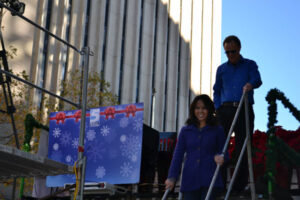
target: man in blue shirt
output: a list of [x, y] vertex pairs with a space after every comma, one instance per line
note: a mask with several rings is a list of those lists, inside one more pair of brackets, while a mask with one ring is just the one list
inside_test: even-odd
[[[253, 90], [261, 86], [262, 83], [257, 64], [254, 61], [244, 58], [240, 55], [241, 45], [240, 40], [235, 36], [229, 36], [223, 41], [223, 46], [228, 59], [228, 61], [219, 66], [217, 70], [215, 83], [213, 88], [214, 92], [214, 101], [217, 111], [217, 115], [226, 134], [228, 134], [231, 125], [239, 103], [243, 93], [243, 91], [248, 92], [249, 110], [250, 134], [253, 134], [254, 124], [254, 114], [252, 106], [254, 103]], [[235, 137], [235, 156], [237, 158], [242, 148], [246, 135], [245, 110], [243, 105], [234, 129]], [[247, 154], [245, 153], [242, 160], [239, 171], [235, 179], [235, 183], [233, 186], [233, 192], [238, 193], [242, 192], [248, 183], [248, 169]], [[224, 166], [222, 170], [223, 177], [226, 181], [226, 167]]]

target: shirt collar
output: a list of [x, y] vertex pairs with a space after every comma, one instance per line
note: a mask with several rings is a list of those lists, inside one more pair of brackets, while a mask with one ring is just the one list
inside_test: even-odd
[[[236, 64], [238, 65], [234, 65], [232, 66], [237, 66], [242, 63], [243, 63], [245, 59], [244, 59], [242, 55], [240, 53], [240, 58], [238, 63]], [[227, 64], [228, 65], [232, 65], [229, 61], [228, 59]]]

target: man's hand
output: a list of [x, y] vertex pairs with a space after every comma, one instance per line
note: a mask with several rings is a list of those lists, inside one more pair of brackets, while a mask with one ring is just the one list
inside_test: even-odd
[[172, 189], [174, 188], [175, 184], [175, 182], [169, 179], [168, 178], [165, 182], [166, 187], [164, 188], [167, 189], [173, 190]]
[[246, 83], [244, 87], [243, 86], [243, 91], [246, 92], [248, 92], [252, 90], [253, 88], [253, 87], [250, 83]]
[[216, 163], [217, 164], [222, 165], [224, 162], [224, 156], [222, 155], [215, 155], [214, 159]]

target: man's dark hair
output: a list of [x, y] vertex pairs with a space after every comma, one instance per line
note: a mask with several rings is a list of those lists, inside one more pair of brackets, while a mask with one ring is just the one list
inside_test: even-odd
[[223, 46], [226, 44], [224, 43], [228, 43], [233, 42], [237, 44], [240, 49], [241, 47], [241, 43], [238, 37], [233, 35], [229, 35], [231, 36], [227, 36], [224, 40], [223, 42]]
[[189, 112], [189, 116], [186, 122], [187, 125], [191, 125], [193, 124], [197, 126], [199, 125], [199, 121], [195, 115], [195, 109], [198, 102], [200, 99], [204, 104], [205, 106], [208, 111], [207, 122], [206, 120], [207, 125], [214, 126], [215, 126], [218, 124], [215, 115], [215, 109], [214, 104], [210, 97], [208, 95], [204, 94], [200, 95], [197, 95], [193, 100], [190, 106]]

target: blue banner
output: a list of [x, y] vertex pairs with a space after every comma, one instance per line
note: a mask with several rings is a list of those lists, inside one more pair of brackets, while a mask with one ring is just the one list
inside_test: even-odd
[[[84, 142], [84, 154], [87, 158], [86, 175], [85, 182], [107, 182], [113, 184], [131, 184], [139, 182], [140, 174], [141, 155], [142, 145], [143, 121], [143, 103], [131, 104], [103, 107], [92, 109], [86, 113], [86, 124]], [[77, 159], [81, 116], [81, 110], [74, 110], [72, 111], [54, 112], [50, 114], [49, 121], [50, 126], [49, 137], [48, 158], [70, 165], [74, 165], [74, 163]], [[56, 176], [47, 176], [47, 187], [55, 187], [62, 186], [66, 183], [75, 183], [75, 175], [60, 175]]]

